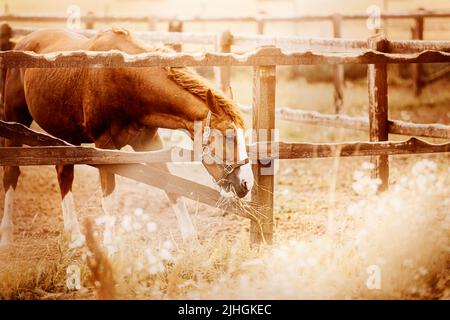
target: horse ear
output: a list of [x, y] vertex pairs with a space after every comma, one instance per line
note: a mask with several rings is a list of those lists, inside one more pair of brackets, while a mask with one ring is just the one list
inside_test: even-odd
[[212, 113], [219, 114], [220, 114], [221, 111], [219, 107], [217, 106], [216, 99], [210, 89], [208, 89], [206, 96], [206, 101], [208, 106]]

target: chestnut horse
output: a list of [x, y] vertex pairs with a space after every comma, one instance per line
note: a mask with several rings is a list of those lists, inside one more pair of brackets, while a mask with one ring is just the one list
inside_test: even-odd
[[[246, 152], [243, 131], [244, 121], [235, 103], [213, 87], [190, 68], [111, 68], [9, 69], [6, 75], [4, 91], [5, 120], [18, 122], [28, 126], [34, 121], [44, 130], [75, 145], [83, 143], [95, 143], [96, 147], [108, 149], [119, 149], [127, 145], [138, 151], [162, 149], [162, 143], [157, 128], [183, 129], [194, 139], [194, 122], [200, 121], [203, 127], [208, 126], [223, 134], [232, 131], [234, 163], [230, 171], [230, 165], [202, 160], [206, 169], [220, 187], [222, 193], [233, 196], [244, 197], [252, 188], [253, 176]], [[94, 38], [87, 38], [79, 34], [63, 30], [42, 30], [31, 33], [18, 42], [14, 49], [39, 53], [75, 50], [106, 51], [115, 49], [131, 54], [170, 50], [163, 48], [153, 48], [134, 38], [126, 29], [114, 28], [99, 33]], [[83, 238], [75, 212], [72, 189], [74, 165], [57, 165], [56, 169], [61, 193], [64, 227], [71, 237], [74, 246], [82, 244]], [[2, 245], [12, 242], [13, 228], [12, 218], [14, 193], [20, 173], [19, 167], [10, 166], [4, 168], [3, 184], [5, 189], [5, 206], [0, 232]], [[182, 196], [165, 192], [175, 213], [184, 239], [195, 237], [195, 231]], [[115, 187], [114, 175], [99, 169], [102, 192], [102, 209], [108, 215], [115, 209], [112, 193]], [[203, 147], [209, 149], [219, 148], [220, 139], [209, 138]], [[151, 164], [159, 169], [169, 172], [167, 164]], [[22, 146], [18, 141], [6, 140], [6, 146]]]

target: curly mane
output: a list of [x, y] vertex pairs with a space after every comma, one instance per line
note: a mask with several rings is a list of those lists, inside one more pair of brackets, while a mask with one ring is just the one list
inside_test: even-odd
[[171, 67], [167, 68], [168, 76], [180, 86], [205, 101], [208, 90], [211, 90], [216, 100], [217, 105], [221, 108], [226, 115], [230, 117], [235, 124], [239, 127], [244, 128], [245, 125], [243, 117], [238, 107], [234, 102], [218, 90], [214, 89], [214, 87], [192, 69], [183, 67]]

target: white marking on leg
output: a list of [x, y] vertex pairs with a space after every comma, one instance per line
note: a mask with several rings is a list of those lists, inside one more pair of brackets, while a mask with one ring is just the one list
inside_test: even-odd
[[116, 198], [114, 192], [113, 192], [106, 196], [102, 196], [102, 206], [103, 212], [107, 215], [115, 215], [117, 208]]
[[73, 196], [72, 192], [68, 192], [64, 197], [62, 201], [62, 207], [64, 223], [64, 228], [69, 234], [71, 238], [71, 242], [69, 246], [71, 248], [75, 248], [80, 247], [84, 244], [85, 238], [81, 232], [76, 213]]
[[181, 233], [183, 240], [187, 240], [196, 239], [197, 233], [193, 224], [185, 203], [183, 197], [178, 197], [174, 203], [169, 199], [173, 210], [174, 210]]
[[64, 226], [64, 230], [69, 231], [71, 230], [71, 223], [72, 225], [71, 216], [73, 211], [74, 213], [75, 209], [73, 197], [73, 196], [72, 192], [68, 192], [64, 197], [61, 203], [63, 215]]
[[[247, 187], [249, 191], [251, 190], [254, 184], [254, 178], [250, 163], [249, 163], [240, 167], [238, 173], [238, 177], [240, 181], [241, 181], [245, 180], [247, 184]], [[242, 128], [238, 128], [236, 131], [237, 133], [238, 155], [238, 161], [242, 161], [248, 158], [245, 142], [244, 132]]]
[[116, 198], [114, 192], [113, 192], [106, 196], [102, 196], [102, 209], [104, 213], [104, 225], [103, 240], [102, 242], [109, 255], [112, 256], [116, 252], [116, 248], [114, 240], [115, 236], [115, 223], [116, 221], [115, 214], [117, 210], [116, 202]]
[[13, 223], [12, 219], [14, 194], [14, 189], [11, 187], [9, 187], [5, 195], [4, 212], [3, 219], [0, 228], [0, 234], [1, 236], [0, 245], [6, 245], [11, 243], [13, 239]]

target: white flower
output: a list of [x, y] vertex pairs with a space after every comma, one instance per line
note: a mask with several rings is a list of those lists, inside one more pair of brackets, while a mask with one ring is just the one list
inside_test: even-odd
[[133, 224], [133, 229], [137, 231], [141, 229], [142, 229], [142, 224], [141, 224], [137, 222], [136, 222], [134, 223]]
[[95, 219], [96, 225], [99, 225], [104, 224], [106, 228], [107, 227], [111, 227], [115, 225], [116, 219], [115, 217], [111, 216], [104, 215]]
[[156, 274], [165, 270], [164, 266], [162, 262], [158, 262], [150, 266], [148, 269], [149, 274]]
[[162, 248], [159, 253], [159, 257], [160, 256], [162, 260], [169, 261], [173, 260], [174, 258], [170, 250], [166, 249], [167, 248]]
[[171, 250], [173, 248], [173, 244], [170, 240], [166, 240], [165, 242], [164, 240], [163, 247], [169, 250]]
[[143, 270], [144, 266], [142, 262], [140, 260], [136, 262], [135, 267], [137, 271], [139, 271]]
[[125, 215], [123, 218], [121, 225], [125, 232], [129, 232], [132, 231], [132, 219], [130, 215]]
[[368, 170], [373, 170], [375, 167], [374, 163], [370, 162], [364, 162], [361, 167], [363, 168], [361, 169]]
[[359, 180], [364, 178], [365, 177], [365, 173], [361, 171], [357, 170], [358, 171], [354, 171], [353, 176], [354, 180]]
[[155, 232], [157, 229], [157, 224], [153, 222], [148, 222], [146, 226], [148, 232], [151, 233]]
[[144, 211], [142, 208], [136, 208], [134, 211], [134, 215], [137, 217], [141, 217], [143, 215]]
[[437, 168], [437, 164], [435, 162], [425, 159], [415, 163], [412, 169], [412, 173], [415, 175], [422, 175], [420, 174], [426, 175], [435, 172]]

